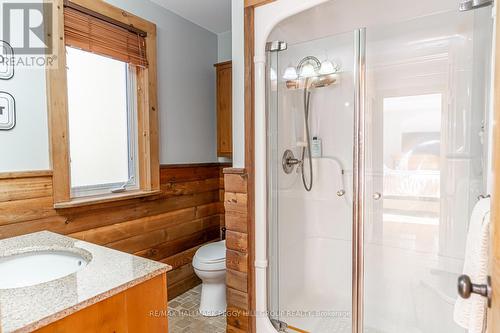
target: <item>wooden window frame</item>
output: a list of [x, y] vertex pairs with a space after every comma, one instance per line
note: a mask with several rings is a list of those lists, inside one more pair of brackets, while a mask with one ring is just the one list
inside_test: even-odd
[[57, 51], [56, 65], [46, 69], [49, 127], [49, 132], [53, 178], [53, 195], [55, 208], [67, 208], [154, 195], [160, 193], [158, 120], [157, 89], [156, 25], [125, 11], [99, 0], [72, 0], [73, 3], [130, 27], [146, 32], [146, 54], [149, 67], [138, 69], [137, 74], [137, 125], [138, 147], [138, 174], [139, 186], [138, 190], [94, 196], [75, 198], [71, 197], [70, 167], [69, 152], [69, 126], [66, 59], [64, 31], [64, 0], [55, 0], [54, 5], [56, 9], [57, 35], [58, 39], [53, 43]]

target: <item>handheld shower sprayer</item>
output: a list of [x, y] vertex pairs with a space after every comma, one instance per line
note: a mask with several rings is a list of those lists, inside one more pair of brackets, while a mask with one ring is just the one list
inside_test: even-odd
[[[286, 150], [283, 156], [282, 162], [284, 171], [288, 174], [292, 172], [295, 165], [299, 166], [305, 191], [311, 191], [313, 186], [313, 173], [311, 147], [311, 139], [309, 119], [310, 117], [310, 111], [311, 93], [310, 88], [318, 88], [325, 87], [337, 81], [333, 76], [339, 69], [328, 61], [321, 63], [315, 56], [307, 56], [300, 61], [295, 70], [298, 74], [297, 79], [304, 78], [303, 98], [304, 108], [304, 121], [306, 140], [306, 145], [302, 147], [301, 158], [297, 160], [290, 150]], [[307, 155], [308, 161], [308, 171], [309, 177], [307, 178], [304, 164]], [[329, 71], [323, 69], [324, 64], [328, 64]], [[295, 86], [299, 86], [296, 82]]]

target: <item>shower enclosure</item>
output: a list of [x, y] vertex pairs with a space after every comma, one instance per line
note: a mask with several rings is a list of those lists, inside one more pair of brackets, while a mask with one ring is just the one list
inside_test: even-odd
[[378, 17], [372, 17], [374, 2], [339, 0], [331, 1], [281, 22], [270, 34], [266, 57], [267, 159], [267, 220], [268, 232], [267, 305], [271, 321], [276, 329], [289, 332], [318, 332], [457, 333], [466, 331], [453, 321], [457, 279], [462, 271], [470, 213], [479, 196], [489, 193], [491, 105], [490, 98], [493, 18], [491, 6], [461, 12], [456, 1], [447, 1], [422, 9], [415, 4], [414, 15], [404, 9], [415, 2], [403, 1]]

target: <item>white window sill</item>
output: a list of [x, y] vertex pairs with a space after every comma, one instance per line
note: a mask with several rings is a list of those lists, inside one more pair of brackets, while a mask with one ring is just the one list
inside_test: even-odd
[[103, 195], [83, 197], [79, 198], [74, 198], [69, 201], [65, 202], [54, 203], [54, 209], [62, 209], [78, 207], [100, 204], [104, 203], [130, 199], [139, 198], [157, 195], [162, 192], [159, 190], [152, 191], [134, 190], [136, 191], [131, 191], [119, 193], [112, 193]]

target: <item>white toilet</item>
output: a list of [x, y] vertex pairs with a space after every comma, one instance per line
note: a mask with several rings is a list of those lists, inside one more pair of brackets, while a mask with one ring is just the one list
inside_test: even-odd
[[202, 290], [199, 313], [205, 316], [217, 316], [223, 314], [226, 310], [226, 263], [225, 265], [226, 252], [225, 241], [218, 242], [205, 245], [199, 248], [193, 258], [193, 265], [195, 273], [202, 281]]

